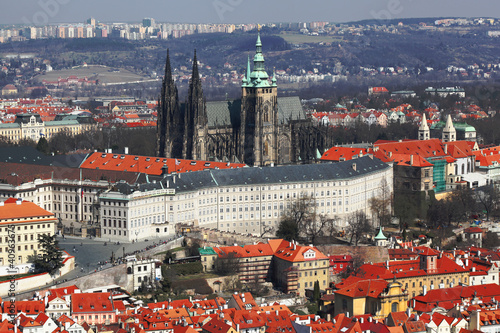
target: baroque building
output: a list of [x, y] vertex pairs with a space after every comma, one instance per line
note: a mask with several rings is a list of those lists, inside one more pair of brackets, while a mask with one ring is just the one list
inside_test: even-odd
[[252, 70], [249, 57], [245, 75], [242, 81], [242, 92], [241, 99], [221, 101], [206, 102], [203, 91], [195, 52], [188, 95], [185, 103], [180, 104], [177, 89], [173, 80], [170, 59], [168, 54], [158, 111], [157, 134], [157, 153], [158, 157], [180, 158], [199, 160], [215, 160], [227, 162], [239, 162], [254, 166], [259, 166], [305, 162], [319, 156], [315, 151], [318, 140], [310, 140], [313, 128], [311, 122], [307, 120], [298, 97], [278, 97], [278, 88], [275, 74], [271, 78], [266, 71], [260, 32], [257, 38]]

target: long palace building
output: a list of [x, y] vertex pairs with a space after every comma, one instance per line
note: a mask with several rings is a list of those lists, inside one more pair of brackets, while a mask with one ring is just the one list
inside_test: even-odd
[[266, 227], [276, 228], [283, 211], [294, 200], [304, 195], [315, 197], [317, 204], [317, 212], [332, 218], [337, 217], [338, 227], [345, 227], [348, 215], [359, 210], [369, 213], [369, 199], [376, 196], [384, 179], [392, 189], [393, 170], [391, 166], [369, 156], [354, 160], [332, 164], [293, 165], [274, 167], [260, 167], [219, 170], [213, 169], [166, 176], [142, 185], [131, 185], [121, 182], [99, 195], [102, 237], [118, 241], [129, 241], [164, 237], [175, 233], [175, 225], [180, 223], [232, 232], [258, 234]]

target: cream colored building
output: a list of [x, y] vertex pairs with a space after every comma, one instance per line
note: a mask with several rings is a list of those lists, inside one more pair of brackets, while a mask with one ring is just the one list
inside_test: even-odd
[[231, 232], [259, 235], [267, 228], [276, 230], [283, 212], [293, 201], [305, 195], [313, 197], [317, 204], [316, 212], [336, 219], [337, 227], [341, 229], [345, 228], [350, 214], [357, 211], [363, 211], [370, 216], [369, 199], [376, 196], [383, 180], [392, 188], [393, 168], [377, 159], [368, 156], [346, 162], [305, 165], [293, 165], [274, 167], [246, 168], [223, 170], [210, 170], [171, 175], [159, 181], [135, 188], [126, 184], [103, 193], [100, 197], [102, 211], [101, 216], [114, 222], [103, 227], [102, 236], [117, 241], [129, 241], [169, 235], [175, 232], [174, 226], [180, 223]]
[[43, 209], [32, 202], [12, 198], [0, 203], [0, 266], [15, 264], [15, 265], [28, 262], [28, 257], [36, 254], [40, 248], [38, 241], [39, 236], [43, 234], [51, 236], [55, 233], [56, 224], [57, 220], [53, 213]]
[[62, 120], [43, 122], [39, 114], [23, 114], [17, 116], [14, 123], [10, 123], [0, 124], [0, 135], [6, 138], [10, 141], [14, 143], [18, 142], [23, 139], [30, 139], [36, 142], [42, 137], [45, 137], [48, 141], [54, 135], [60, 132], [65, 132], [72, 136], [88, 131], [97, 127], [96, 123], [88, 117], [74, 116], [69, 116]]
[[302, 246], [298, 245], [294, 242], [284, 242], [289, 244], [278, 248], [274, 255], [273, 276], [278, 285], [281, 286], [286, 293], [294, 293], [298, 296], [305, 296], [305, 289], [314, 289], [314, 284], [317, 280], [321, 290], [325, 290], [329, 285], [329, 276], [328, 272], [329, 266], [329, 258], [319, 251], [316, 247], [310, 246]]

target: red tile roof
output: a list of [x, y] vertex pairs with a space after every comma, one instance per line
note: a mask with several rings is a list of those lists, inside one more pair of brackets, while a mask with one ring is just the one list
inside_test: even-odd
[[[45, 306], [43, 301], [16, 301], [15, 304], [15, 313], [19, 313], [22, 312], [26, 314], [27, 315], [37, 315], [45, 312]], [[11, 304], [8, 302], [3, 302], [3, 312], [8, 314], [9, 310], [7, 307]]]
[[[288, 261], [293, 262], [301, 262], [305, 261], [314, 260], [328, 259], [329, 258], [319, 251], [316, 247], [310, 246], [302, 246], [290, 243], [286, 247], [282, 247], [277, 250], [274, 255], [278, 258]], [[309, 258], [305, 256], [307, 254], [315, 254]]]
[[202, 330], [211, 333], [224, 333], [228, 332], [231, 328], [231, 326], [222, 321], [218, 319], [211, 319], [209, 322], [202, 326]]
[[337, 161], [344, 161], [353, 159], [355, 157], [361, 157], [367, 154], [368, 150], [364, 148], [359, 148], [339, 147], [333, 147], [328, 150], [322, 155], [321, 160]]
[[451, 288], [446, 288], [436, 289], [428, 291], [426, 295], [422, 295], [414, 297], [415, 304], [414, 309], [415, 311], [426, 312], [432, 311], [437, 306], [443, 307], [446, 309], [450, 309], [456, 304], [460, 304], [465, 298], [470, 300], [475, 296], [483, 300], [483, 302], [487, 302], [494, 298], [498, 300], [500, 299], [500, 286], [496, 284], [483, 284], [485, 285], [467, 286], [458, 286]]
[[273, 252], [270, 245], [262, 243], [257, 243], [259, 244], [254, 244], [242, 246], [237, 246], [215, 247], [213, 249], [218, 255], [219, 257], [226, 255], [230, 253], [234, 253], [236, 257], [242, 258], [251, 257], [268, 256], [272, 256]]
[[122, 171], [144, 173], [151, 175], [162, 175], [162, 168], [166, 165], [168, 169], [168, 173], [178, 173], [198, 171], [209, 169], [228, 169], [245, 167], [245, 164], [204, 161], [187, 160], [171, 158], [163, 158], [143, 156], [134, 155], [114, 154], [96, 152], [91, 155], [82, 163], [80, 167], [86, 169], [110, 170], [117, 171]]
[[464, 230], [464, 233], [481, 233], [484, 231], [481, 228], [477, 227], [469, 227]]
[[359, 281], [344, 288], [333, 292], [336, 294], [342, 295], [354, 298], [365, 297], [369, 297], [376, 298], [387, 288], [388, 282], [384, 280], [380, 279], [375, 279], [373, 280], [365, 280]]
[[[9, 198], [3, 204], [0, 204], [0, 220], [7, 219], [24, 219], [31, 218], [30, 221], [51, 220], [55, 218], [54, 214], [40, 207], [34, 203], [28, 201], [24, 201], [21, 199]], [[22, 220], [20, 222], [27, 222]], [[14, 222], [8, 222], [11, 223], [16, 223]]]
[[109, 292], [105, 293], [75, 293], [71, 295], [71, 313], [95, 313], [110, 312], [114, 312], [114, 307], [113, 302], [111, 298], [111, 294]]

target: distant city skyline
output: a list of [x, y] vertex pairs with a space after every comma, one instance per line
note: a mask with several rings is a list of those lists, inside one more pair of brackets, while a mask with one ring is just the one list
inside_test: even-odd
[[498, 13], [500, 9], [500, 2], [496, 0], [483, 0], [474, 2], [467, 0], [358, 0], [349, 1], [331, 0], [223, 0], [184, 0], [180, 1], [158, 0], [147, 0], [139, 2], [134, 0], [21, 0], [5, 4], [0, 14], [0, 24], [12, 24], [41, 25], [61, 23], [80, 23], [91, 17], [100, 22], [139, 22], [145, 17], [152, 17], [158, 22], [201, 23], [252, 23], [328, 21], [337, 23], [370, 19], [377, 19], [381, 20], [423, 17], [491, 17], [493, 13]]

